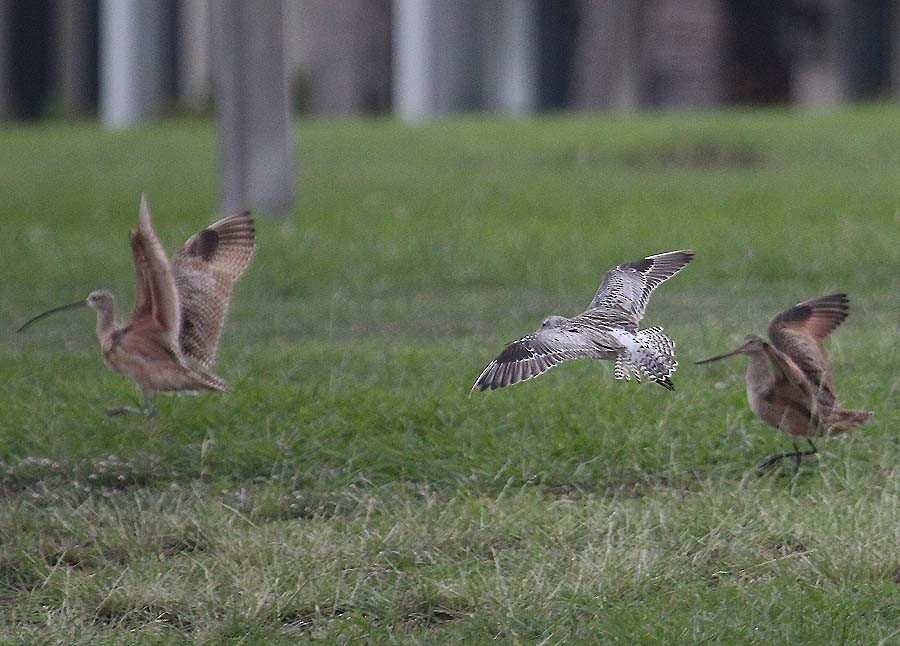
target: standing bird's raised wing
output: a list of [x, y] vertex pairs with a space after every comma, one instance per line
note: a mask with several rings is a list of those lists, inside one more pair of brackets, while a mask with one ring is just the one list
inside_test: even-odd
[[822, 341], [847, 318], [849, 303], [846, 294], [833, 294], [802, 302], [776, 315], [771, 322], [768, 330], [772, 345], [792, 359], [815, 387], [834, 397], [834, 383]]
[[626, 319], [620, 322], [625, 329], [635, 330], [639, 322], [643, 317], [649, 298], [654, 289], [677, 273], [693, 259], [694, 253], [685, 249], [649, 256], [643, 259], [621, 264], [609, 271], [605, 276], [599, 289], [587, 310], [600, 309], [622, 313]]
[[175, 350], [180, 327], [180, 301], [172, 270], [164, 249], [152, 225], [150, 210], [146, 195], [142, 193], [141, 198], [138, 229], [130, 234], [136, 272], [136, 295], [135, 304], [128, 323], [132, 325], [149, 316], [167, 334], [171, 335], [171, 346]]
[[597, 357], [603, 354], [602, 349], [585, 332], [556, 328], [539, 331], [525, 336], [509, 344], [483, 371], [473, 386], [472, 391], [502, 388], [540, 375], [559, 363], [570, 359], [590, 357]]
[[255, 247], [255, 233], [249, 211], [220, 220], [191, 237], [173, 258], [174, 280], [180, 297], [182, 315], [180, 341], [182, 352], [205, 367], [211, 366], [215, 358], [218, 341], [222, 331], [234, 282], [241, 276], [251, 260]]

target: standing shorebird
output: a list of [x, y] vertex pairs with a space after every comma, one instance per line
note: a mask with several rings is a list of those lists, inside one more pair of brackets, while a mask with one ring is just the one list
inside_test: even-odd
[[86, 299], [49, 310], [31, 319], [19, 328], [19, 333], [38, 320], [56, 312], [81, 307], [89, 307], [97, 311], [97, 333], [105, 364], [111, 369], [127, 376], [138, 384], [142, 392], [145, 408], [119, 407], [106, 411], [111, 415], [130, 413], [146, 414], [152, 426], [157, 418], [154, 395], [159, 391], [228, 390], [225, 382], [209, 370], [213, 364], [233, 285], [249, 264], [255, 247], [253, 221], [247, 212], [221, 219], [188, 239], [170, 262], [152, 225], [147, 197], [142, 193], [138, 228], [130, 234], [136, 272], [136, 303], [126, 324], [117, 324], [114, 296], [106, 290], [92, 291]]
[[[848, 300], [846, 294], [835, 294], [804, 301], [780, 313], [772, 319], [768, 331], [771, 343], [758, 336], [749, 335], [741, 346], [730, 352], [697, 362], [703, 364], [740, 354], [748, 355], [749, 361], [746, 377], [747, 396], [752, 411], [762, 420], [792, 437], [794, 451], [774, 454], [759, 464], [758, 469], [764, 470], [786, 457], [793, 457], [793, 470], [796, 475], [803, 456], [815, 454], [817, 449], [811, 438], [831, 435], [849, 430], [863, 424], [873, 416], [872, 412], [839, 408], [836, 398], [833, 377], [822, 341], [845, 320], [848, 314]], [[811, 448], [800, 452], [795, 437], [805, 437]]]
[[694, 253], [682, 250], [659, 254], [619, 265], [607, 272], [599, 289], [586, 311], [572, 318], [555, 315], [546, 318], [537, 331], [510, 343], [483, 371], [473, 386], [472, 391], [500, 388], [536, 377], [563, 361], [578, 358], [615, 360], [614, 378], [630, 380], [633, 375], [640, 382], [642, 374], [671, 391], [675, 388], [670, 378], [677, 365], [674, 342], [665, 335], [659, 326], [638, 330], [650, 296], [654, 289], [677, 273], [693, 259]]

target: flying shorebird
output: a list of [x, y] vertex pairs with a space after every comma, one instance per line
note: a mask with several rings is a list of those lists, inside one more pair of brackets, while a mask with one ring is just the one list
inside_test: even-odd
[[[749, 359], [746, 381], [747, 397], [752, 410], [762, 421], [792, 436], [794, 451], [774, 454], [759, 464], [760, 471], [787, 457], [794, 458], [793, 470], [796, 475], [803, 456], [815, 454], [817, 449], [811, 438], [831, 435], [849, 430], [863, 424], [874, 415], [871, 411], [840, 409], [836, 399], [833, 377], [822, 341], [847, 318], [849, 301], [845, 294], [835, 294], [804, 301], [780, 313], [772, 319], [768, 331], [771, 343], [758, 336], [750, 335], [741, 346], [730, 352], [697, 362], [703, 364], [740, 354], [748, 355]], [[793, 438], [800, 436], [807, 439], [811, 449], [801, 452]]]
[[579, 358], [615, 360], [614, 378], [630, 380], [633, 375], [640, 382], [642, 374], [671, 391], [675, 388], [670, 378], [677, 365], [674, 342], [665, 335], [659, 326], [638, 330], [650, 296], [654, 289], [677, 273], [694, 258], [692, 251], [681, 250], [659, 254], [619, 265], [607, 272], [599, 289], [586, 311], [572, 318], [555, 315], [547, 317], [537, 331], [510, 343], [483, 371], [473, 386], [472, 391], [500, 388], [536, 377], [563, 361]]
[[152, 427], [156, 420], [155, 393], [161, 391], [227, 390], [226, 383], [210, 371], [223, 327], [233, 285], [249, 264], [255, 245], [253, 222], [247, 212], [221, 219], [188, 239], [170, 262], [152, 225], [147, 197], [142, 193], [138, 228], [130, 234], [136, 272], [136, 302], [126, 324], [117, 324], [114, 296], [106, 290], [93, 291], [85, 299], [49, 310], [31, 319], [19, 328], [19, 333], [38, 320], [56, 312], [87, 306], [97, 311], [97, 333], [105, 364], [111, 369], [131, 378], [142, 390], [144, 409], [121, 407], [108, 410], [109, 415], [132, 413], [146, 414]]

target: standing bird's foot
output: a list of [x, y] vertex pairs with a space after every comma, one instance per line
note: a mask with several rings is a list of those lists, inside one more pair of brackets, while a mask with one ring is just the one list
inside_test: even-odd
[[123, 406], [119, 407], [113, 408], [105, 410], [108, 416], [115, 416], [129, 414], [145, 415], [148, 413], [143, 409], [139, 408], [130, 406]]
[[150, 404], [145, 408], [141, 408], [130, 406], [123, 406], [105, 410], [108, 416], [115, 416], [129, 414], [134, 414], [143, 416], [147, 419], [148, 425], [151, 431], [156, 429], [159, 416], [158, 411], [152, 399], [148, 400], [145, 396], [145, 403]]
[[812, 455], [817, 453], [817, 447], [813, 444], [811, 440], [806, 438], [811, 448], [805, 451], [800, 451], [795, 442], [794, 445], [794, 451], [775, 454], [769, 456], [757, 465], [757, 470], [760, 474], [784, 458], [789, 457], [793, 458], [792, 472], [795, 477], [798, 473], [800, 464], [803, 456]]

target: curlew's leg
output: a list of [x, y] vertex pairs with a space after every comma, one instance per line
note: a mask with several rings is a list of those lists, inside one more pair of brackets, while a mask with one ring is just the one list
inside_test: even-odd
[[158, 419], [158, 411], [156, 407], [155, 395], [154, 391], [147, 389], [142, 389], [143, 398], [145, 407], [144, 411], [147, 417], [148, 423], [151, 430], [155, 430]]
[[758, 471], [763, 471], [769, 468], [784, 458], [789, 457], [793, 458], [793, 465], [792, 469], [794, 476], [798, 473], [800, 464], [803, 456], [817, 454], [817, 448], [809, 438], [806, 438], [811, 448], [805, 451], [801, 451], [794, 440], [793, 445], [795, 451], [775, 454], [769, 456], [756, 466]]
[[799, 448], [794, 440], [793, 444], [794, 448], [793, 459], [792, 473], [793, 477], [797, 476], [801, 462], [803, 453], [799, 450]]
[[788, 457], [794, 457], [797, 452], [784, 452], [770, 455], [757, 465], [757, 470], [761, 472], [766, 470], [771, 467], [782, 459]]
[[109, 409], [105, 412], [110, 416], [115, 416], [127, 414], [134, 414], [146, 416], [151, 429], [155, 429], [156, 423], [158, 419], [158, 412], [155, 403], [155, 395], [154, 391], [142, 388], [142, 393], [144, 408], [128, 406], [123, 406]]
[[108, 416], [115, 416], [127, 414], [136, 414], [141, 415], [146, 414], [144, 410], [140, 408], [129, 406], [121, 406], [105, 410]]
[[806, 438], [810, 446], [810, 449], [805, 452], [804, 451], [804, 455], [813, 455], [817, 453], [817, 448], [810, 438]]

